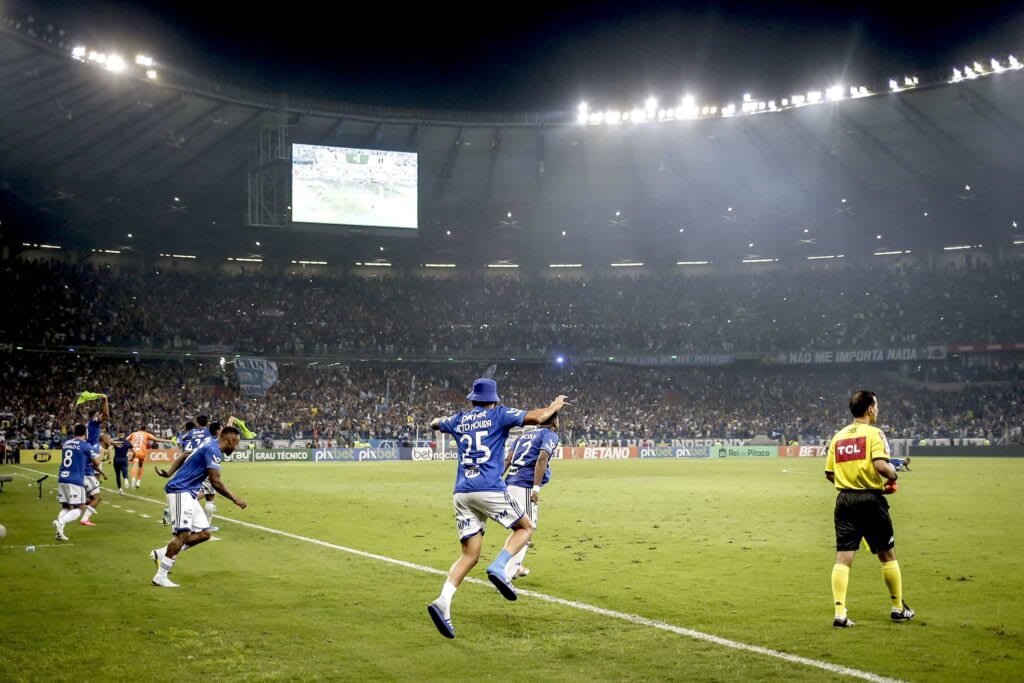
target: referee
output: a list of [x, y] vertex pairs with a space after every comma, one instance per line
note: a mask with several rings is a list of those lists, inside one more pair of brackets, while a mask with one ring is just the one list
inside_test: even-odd
[[903, 601], [901, 573], [894, 550], [895, 540], [888, 502], [882, 495], [896, 492], [897, 473], [890, 463], [889, 445], [883, 432], [874, 425], [878, 420], [879, 406], [876, 395], [872, 391], [860, 390], [853, 394], [848, 403], [854, 422], [836, 433], [828, 445], [825, 476], [838, 490], [834, 513], [837, 555], [831, 578], [835, 610], [834, 627], [851, 628], [855, 623], [848, 618], [846, 600], [850, 569], [862, 538], [881, 562], [882, 575], [892, 602], [890, 617], [895, 623], [911, 620], [915, 613]]

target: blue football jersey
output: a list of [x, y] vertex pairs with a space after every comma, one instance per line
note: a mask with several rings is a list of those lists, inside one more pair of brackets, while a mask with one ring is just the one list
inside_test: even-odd
[[87, 441], [75, 438], [71, 438], [62, 444], [60, 470], [58, 483], [73, 484], [82, 486], [84, 482], [86, 462], [92, 457], [92, 447]]
[[207, 427], [201, 427], [190, 430], [179, 437], [179, 444], [183, 450], [187, 451], [196, 449], [212, 437]]
[[468, 412], [462, 411], [440, 421], [439, 431], [453, 436], [457, 440], [459, 455], [457, 474], [454, 493], [485, 491], [503, 491], [507, 488], [501, 477], [504, 462], [504, 449], [509, 430], [522, 425], [526, 414], [523, 410], [511, 409], [500, 405], [490, 409], [477, 406]]
[[87, 422], [87, 439], [88, 443], [94, 446], [98, 445], [100, 440], [101, 424], [101, 420], [93, 418]]
[[[505, 480], [507, 485], [514, 485], [531, 489], [535, 481], [535, 469], [541, 450], [553, 455], [559, 443], [559, 436], [550, 429], [543, 428], [519, 436], [512, 446], [512, 458], [509, 470]], [[545, 485], [550, 480], [550, 460], [549, 460], [540, 485]]]
[[93, 445], [85, 441], [84, 446], [87, 452], [83, 472], [85, 477], [95, 477], [97, 473], [93, 465], [92, 459], [99, 456], [100, 452], [100, 447], [97, 445]]
[[187, 492], [195, 496], [201, 488], [203, 480], [207, 478], [207, 469], [220, 469], [222, 456], [218, 441], [210, 440], [192, 453], [179, 468], [165, 487], [166, 493], [178, 493]]

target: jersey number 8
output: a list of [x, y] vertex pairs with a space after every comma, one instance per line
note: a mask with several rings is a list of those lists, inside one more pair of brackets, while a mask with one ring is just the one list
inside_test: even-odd
[[62, 465], [65, 469], [71, 467], [73, 459], [73, 450], [69, 449], [65, 450], [63, 454]]

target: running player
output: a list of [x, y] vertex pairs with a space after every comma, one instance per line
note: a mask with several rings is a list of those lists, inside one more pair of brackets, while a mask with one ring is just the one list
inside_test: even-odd
[[151, 446], [159, 443], [172, 444], [170, 440], [159, 438], [147, 432], [144, 428], [131, 433], [127, 438], [132, 445], [134, 453], [134, 457], [131, 463], [131, 476], [130, 487], [140, 488], [143, 474], [145, 461], [148, 456]]
[[848, 618], [846, 599], [850, 569], [862, 538], [881, 562], [882, 576], [891, 597], [891, 620], [897, 622], [909, 621], [915, 614], [903, 600], [902, 577], [894, 549], [894, 531], [885, 494], [895, 492], [897, 475], [890, 463], [889, 445], [883, 432], [874, 425], [878, 420], [879, 406], [876, 395], [870, 391], [862, 390], [854, 393], [849, 402], [849, 407], [854, 419], [853, 423], [834, 434], [828, 446], [825, 476], [839, 490], [834, 509], [834, 519], [837, 555], [831, 578], [835, 612], [833, 626], [846, 629], [855, 623]]
[[62, 443], [60, 469], [58, 480], [58, 499], [62, 508], [58, 516], [52, 523], [58, 541], [66, 541], [70, 539], [64, 534], [65, 525], [79, 518], [86, 500], [84, 484], [85, 463], [93, 454], [92, 447], [86, 439], [86, 425], [80, 424], [74, 427], [74, 437]]
[[533, 524], [516, 502], [512, 500], [501, 477], [505, 442], [512, 428], [549, 422], [565, 404], [566, 396], [559, 396], [546, 408], [526, 412], [501, 406], [496, 381], [482, 377], [474, 381], [472, 391], [467, 397], [473, 408], [445, 418], [436, 418], [430, 422], [431, 429], [454, 436], [459, 453], [453, 499], [456, 525], [461, 544], [461, 557], [452, 565], [439, 597], [427, 606], [428, 613], [440, 633], [449, 638], [455, 637], [450, 611], [452, 599], [459, 585], [479, 560], [486, 521], [490, 518], [513, 531], [498, 556], [487, 569], [488, 578], [507, 600], [517, 600], [517, 595], [506, 575], [506, 568], [513, 556], [528, 543], [533, 531]]
[[[538, 517], [539, 495], [542, 487], [547, 484], [550, 478], [549, 462], [559, 443], [558, 431], [559, 423], [557, 414], [548, 421], [540, 425], [540, 428], [523, 434], [519, 436], [506, 456], [504, 465], [508, 472], [505, 481], [510, 496], [526, 513], [536, 529]], [[522, 563], [530, 546], [529, 542], [514, 556], [508, 566], [507, 577], [511, 580], [527, 576], [530, 571]]]
[[233, 427], [224, 427], [216, 440], [210, 440], [186, 457], [177, 458], [168, 470], [157, 469], [158, 475], [172, 479], [164, 486], [174, 521], [174, 538], [166, 547], [153, 550], [150, 555], [159, 568], [152, 580], [152, 585], [164, 587], [178, 587], [168, 577], [168, 573], [172, 568], [179, 553], [210, 538], [209, 524], [203, 510], [196, 499], [204, 478], [208, 477], [215, 489], [242, 509], [246, 509], [247, 503], [230, 492], [220, 479], [222, 456], [232, 454], [239, 442], [239, 431]]
[[91, 520], [102, 499], [98, 476], [107, 479], [106, 475], [102, 470], [102, 465], [99, 445], [90, 443], [91, 453], [84, 466], [84, 487], [87, 499], [85, 510], [79, 525], [86, 526], [96, 526]]

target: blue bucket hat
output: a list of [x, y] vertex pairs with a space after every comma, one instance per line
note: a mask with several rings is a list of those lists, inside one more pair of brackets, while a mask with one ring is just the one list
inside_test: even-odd
[[500, 399], [497, 392], [497, 384], [494, 379], [480, 378], [473, 381], [473, 389], [471, 393], [467, 395], [467, 400], [488, 403], [499, 403]]

